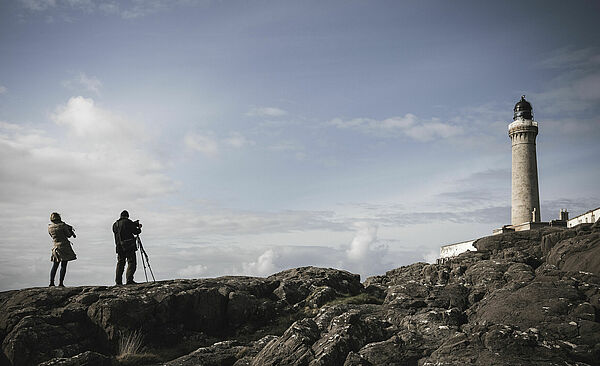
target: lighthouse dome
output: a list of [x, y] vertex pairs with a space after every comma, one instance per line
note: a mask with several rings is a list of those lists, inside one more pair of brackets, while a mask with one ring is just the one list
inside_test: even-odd
[[514, 108], [514, 116], [513, 120], [517, 120], [519, 118], [527, 119], [529, 120], [533, 120], [533, 115], [532, 108], [531, 104], [527, 101], [525, 99], [525, 95], [522, 95], [520, 101], [516, 103], [515, 107]]

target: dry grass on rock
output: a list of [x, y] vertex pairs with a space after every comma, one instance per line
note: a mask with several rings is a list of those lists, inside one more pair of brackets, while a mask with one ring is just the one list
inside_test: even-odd
[[158, 357], [151, 353], [147, 352], [143, 344], [143, 334], [139, 330], [126, 334], [120, 334], [116, 359], [119, 365], [127, 366], [142, 365], [149, 363], [160, 361]]

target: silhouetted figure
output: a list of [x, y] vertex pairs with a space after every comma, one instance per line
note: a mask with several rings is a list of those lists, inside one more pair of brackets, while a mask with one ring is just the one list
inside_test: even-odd
[[119, 219], [114, 223], [112, 229], [115, 237], [115, 241], [117, 257], [116, 276], [115, 281], [116, 285], [122, 285], [122, 277], [124, 270], [126, 261], [127, 261], [126, 284], [135, 284], [134, 279], [134, 274], [137, 266], [136, 255], [137, 248], [135, 235], [140, 234], [142, 225], [138, 221], [131, 221], [129, 218], [129, 214], [125, 209], [121, 214]]
[[59, 214], [54, 211], [50, 216], [50, 220], [51, 222], [48, 227], [48, 231], [53, 240], [53, 246], [51, 254], [51, 260], [53, 263], [50, 274], [50, 287], [55, 286], [54, 280], [60, 262], [61, 266], [59, 281], [59, 286], [64, 288], [64, 279], [66, 274], [67, 262], [76, 259], [76, 255], [73, 250], [71, 243], [67, 238], [71, 237], [75, 238], [76, 236], [71, 226], [63, 222]]

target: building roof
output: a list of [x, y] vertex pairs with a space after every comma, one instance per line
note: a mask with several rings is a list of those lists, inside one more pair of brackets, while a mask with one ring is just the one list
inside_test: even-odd
[[600, 207], [598, 207], [594, 209], [591, 209], [583, 213], [573, 217], [569, 219], [569, 221], [573, 220], [577, 218], [585, 215], [592, 212], [600, 209]]
[[445, 245], [440, 247], [441, 248], [443, 248], [453, 246], [458, 244], [462, 244], [470, 242], [473, 242], [478, 239], [471, 239], [473, 240], [468, 240]]

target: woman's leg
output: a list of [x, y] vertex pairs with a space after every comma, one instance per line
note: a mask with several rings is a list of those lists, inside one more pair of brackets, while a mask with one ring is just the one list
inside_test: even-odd
[[61, 262], [60, 279], [59, 286], [64, 287], [64, 278], [66, 274], [67, 264], [69, 262], [65, 261], [63, 261]]
[[59, 263], [60, 262], [53, 262], [53, 265], [51, 269], [50, 276], [50, 286], [55, 286], [54, 281], [57, 269], [58, 269]]

